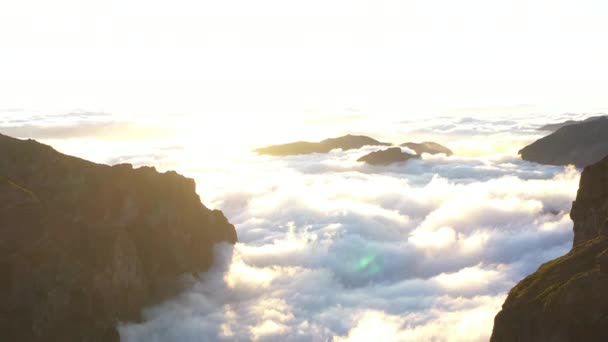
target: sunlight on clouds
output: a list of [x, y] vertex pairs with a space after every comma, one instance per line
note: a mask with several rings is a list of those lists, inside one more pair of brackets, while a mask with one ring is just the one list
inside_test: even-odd
[[[456, 312], [444, 311], [440, 309], [434, 310], [432, 314], [436, 319], [430, 320], [415, 314], [399, 316], [387, 314], [380, 311], [368, 311], [359, 315], [354, 326], [347, 335], [335, 338], [334, 341], [350, 342], [385, 341], [397, 341], [406, 342], [427, 341], [486, 342], [489, 338], [488, 332], [482, 327], [493, 324], [494, 315], [499, 309], [504, 298], [500, 297], [478, 297], [470, 299], [462, 299], [463, 303], [455, 304], [462, 307]], [[452, 300], [445, 300], [449, 303]]]
[[456, 233], [453, 228], [444, 226], [436, 230], [432, 231], [423, 228], [421, 229], [417, 229], [411, 233], [409, 240], [416, 246], [420, 248], [443, 248], [447, 247], [456, 241]]
[[516, 155], [523, 145], [525, 146], [531, 143], [539, 137], [536, 134], [515, 139], [510, 135], [496, 136], [491, 140], [485, 135], [480, 134], [464, 141], [453, 144], [453, 150], [458, 152], [459, 155], [472, 157], [511, 154]]
[[272, 298], [259, 301], [252, 309], [254, 313], [262, 323], [250, 329], [254, 340], [258, 340], [267, 336], [274, 335], [279, 335], [284, 333], [290, 329], [286, 324], [288, 324], [294, 319], [294, 317], [290, 307], [284, 300]]
[[254, 312], [263, 319], [267, 320], [271, 320], [279, 322], [288, 322], [294, 319], [293, 313], [291, 312], [291, 308], [284, 299], [269, 298], [258, 302], [253, 308]]
[[271, 320], [266, 320], [261, 324], [252, 328], [251, 329], [252, 336], [253, 340], [259, 340], [266, 337], [274, 335], [279, 335], [283, 333], [288, 330], [288, 327], [282, 324], [275, 322]]
[[349, 333], [347, 337], [336, 337], [333, 341], [340, 342], [357, 342], [380, 341], [403, 341], [403, 336], [400, 334], [401, 320], [397, 317], [387, 315], [382, 312], [375, 311], [371, 311], [363, 314], [358, 320], [355, 327]]
[[564, 212], [559, 221], [550, 221], [544, 222], [540, 225], [539, 229], [543, 231], [556, 231], [560, 230], [564, 231], [568, 231], [572, 229], [572, 221], [569, 214]]
[[[454, 299], [446, 298], [441, 298], [445, 303], [446, 306], [442, 309], [436, 309], [432, 313], [435, 319], [427, 322], [427, 324], [410, 325], [399, 333], [400, 341], [445, 341], [468, 342], [486, 342], [489, 338], [489, 332], [482, 327], [487, 326], [492, 326], [495, 313], [498, 312], [505, 298], [502, 296], [482, 296], [469, 299], [465, 298]], [[413, 319], [417, 319], [416, 314]]]
[[482, 269], [478, 264], [477, 266], [464, 268], [457, 272], [448, 274], [443, 273], [433, 278], [443, 287], [448, 290], [466, 289], [471, 291], [471, 288], [482, 288], [491, 283], [495, 282], [500, 275], [499, 271]]
[[224, 279], [229, 287], [235, 287], [242, 284], [265, 287], [269, 286], [273, 279], [277, 277], [276, 272], [267, 268], [258, 268], [252, 267], [246, 264], [241, 260], [239, 260], [232, 263]]
[[300, 252], [304, 251], [308, 248], [308, 243], [313, 243], [318, 240], [318, 236], [307, 229], [310, 227], [306, 227], [301, 231], [296, 232], [296, 228], [295, 223], [292, 221], [287, 223], [286, 228], [286, 234], [282, 238], [273, 240], [272, 243], [267, 243], [262, 245], [256, 246], [243, 245], [239, 246], [239, 250], [243, 252], [243, 254], [251, 256], [273, 254], [278, 257]]
[[220, 336], [225, 337], [231, 337], [235, 335], [235, 333], [232, 327], [233, 323], [237, 317], [237, 315], [235, 311], [229, 306], [231, 305], [225, 305], [224, 316], [224, 321], [220, 326], [220, 333], [219, 331]]
[[467, 236], [461, 233], [458, 238], [461, 242], [461, 246], [462, 250], [466, 253], [473, 253], [482, 251], [484, 249], [485, 245], [490, 238], [489, 232], [479, 231]]

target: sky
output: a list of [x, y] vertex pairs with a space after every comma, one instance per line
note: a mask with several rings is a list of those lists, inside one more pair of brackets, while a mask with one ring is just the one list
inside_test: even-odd
[[51, 111], [87, 110], [116, 113], [144, 119], [153, 115], [194, 115], [203, 123], [288, 124], [296, 120], [317, 120], [363, 115], [374, 117], [405, 117], [505, 109], [520, 112], [522, 108], [562, 112], [600, 111], [608, 107], [605, 82], [608, 77], [608, 47], [603, 42], [608, 31], [608, 5], [601, 0], [463, 1], [323, 0], [300, 1], [280, 0], [175, 1], [111, 0], [82, 2], [74, 0], [42, 1], [0, 1], [0, 108]]

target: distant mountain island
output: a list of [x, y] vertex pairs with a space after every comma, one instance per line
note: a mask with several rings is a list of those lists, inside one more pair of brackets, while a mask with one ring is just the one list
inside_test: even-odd
[[417, 154], [411, 154], [403, 151], [398, 147], [392, 147], [388, 149], [375, 151], [368, 154], [358, 159], [357, 161], [375, 165], [384, 165], [407, 161], [411, 159], [419, 159], [423, 153], [433, 154], [445, 154], [449, 156], [453, 154], [451, 150], [444, 146], [437, 143], [431, 142], [415, 143], [409, 142], [399, 145], [414, 151]]
[[141, 308], [157, 303], [174, 292], [178, 276], [206, 271], [213, 263], [212, 246], [219, 242], [235, 243], [237, 238], [235, 229], [220, 211], [205, 208], [195, 190], [195, 182], [174, 172], [160, 173], [150, 166], [136, 169], [127, 164], [112, 166], [97, 164], [59, 153], [50, 147], [31, 140], [20, 140], [0, 135], [0, 334], [2, 341], [82, 341], [97, 342], [118, 341], [117, 323], [139, 319]]
[[278, 156], [298, 155], [316, 153], [327, 153], [334, 149], [340, 149], [345, 150], [358, 149], [362, 147], [371, 145], [376, 146], [389, 146], [393, 144], [380, 142], [367, 136], [349, 134], [341, 137], [328, 139], [318, 142], [310, 142], [302, 141], [278, 145], [273, 145], [257, 149], [254, 151], [260, 154]]
[[574, 125], [586, 122], [594, 121], [603, 118], [607, 118], [608, 116], [604, 115], [600, 116], [596, 116], [590, 117], [584, 120], [569, 120], [564, 122], [544, 125], [537, 130], [545, 131], [549, 131], [553, 132], [563, 127]]
[[421, 158], [417, 155], [415, 155], [404, 152], [398, 147], [393, 147], [388, 149], [372, 152], [358, 159], [357, 161], [367, 163], [373, 165], [382, 165], [406, 161], [410, 159], [417, 158]]
[[421, 155], [424, 153], [433, 154], [431, 155], [438, 154], [445, 154], [449, 156], [453, 155], [453, 151], [446, 147], [437, 143], [433, 142], [427, 142], [419, 143], [410, 142], [399, 145], [408, 148], [416, 152], [416, 154]]
[[600, 162], [586, 168], [582, 174], [579, 190], [571, 211], [571, 217], [574, 222], [574, 235], [573, 248], [568, 254], [544, 264], [533, 274], [527, 277], [511, 290], [500, 312], [496, 317], [491, 342], [579, 341], [607, 341], [608, 334], [608, 210], [608, 157]]
[[[335, 149], [349, 150], [361, 148], [365, 146], [391, 146], [394, 144], [381, 142], [367, 136], [350, 134], [341, 137], [328, 139], [318, 142], [309, 142], [303, 141], [277, 145], [273, 145], [257, 149], [254, 151], [260, 154], [279, 156], [284, 156], [317, 153], [327, 153]], [[404, 152], [398, 147], [394, 147], [383, 150], [374, 151], [358, 159], [358, 161], [370, 164], [377, 165], [387, 164], [406, 161], [413, 158], [417, 158], [424, 153], [435, 154], [443, 153], [449, 156], [454, 153], [448, 148], [435, 142], [427, 142], [419, 143], [410, 142], [399, 145], [408, 148], [414, 151], [416, 155]]]
[[599, 117], [592, 120], [586, 120], [580, 123], [568, 125], [522, 149], [518, 152], [524, 160], [551, 165], [565, 165], [572, 164], [578, 167], [585, 167], [601, 160], [608, 154], [608, 117]]

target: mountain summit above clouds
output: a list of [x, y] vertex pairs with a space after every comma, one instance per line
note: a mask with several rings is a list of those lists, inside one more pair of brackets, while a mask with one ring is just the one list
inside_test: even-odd
[[364, 146], [372, 145], [377, 146], [389, 146], [392, 144], [380, 142], [370, 137], [359, 135], [348, 135], [328, 139], [318, 142], [307, 142], [303, 141], [277, 145], [273, 145], [257, 149], [254, 151], [260, 154], [279, 156], [319, 153], [327, 153], [334, 149], [350, 150], [351, 149], [358, 149]]
[[194, 181], [174, 172], [160, 173], [149, 167], [134, 169], [128, 164], [110, 166], [97, 164], [59, 153], [50, 147], [31, 140], [24, 141], [0, 135], [0, 334], [5, 341], [117, 341], [119, 337], [116, 327], [119, 322], [138, 319], [142, 308], [159, 301], [176, 289], [176, 280], [180, 275], [197, 273], [207, 270], [213, 263], [212, 246], [219, 242], [235, 243], [237, 238], [235, 229], [220, 211], [207, 209], [196, 194]]
[[578, 167], [584, 167], [602, 160], [608, 153], [608, 117], [602, 117], [597, 119], [562, 127], [555, 132], [523, 148], [519, 153], [524, 160], [550, 165], [565, 165], [572, 164]]
[[512, 341], [529, 342], [546, 341], [606, 341], [608, 334], [608, 157], [600, 162], [586, 168], [582, 174], [579, 190], [570, 215], [574, 222], [574, 240], [572, 250], [567, 254], [543, 265], [533, 274], [527, 277], [511, 290], [500, 313], [496, 317], [491, 342]]
[[374, 165], [382, 165], [406, 161], [413, 158], [420, 158], [419, 156], [410, 154], [402, 151], [399, 147], [392, 147], [385, 150], [383, 150], [372, 152], [358, 159], [357, 161], [366, 163]]
[[445, 154], [450, 157], [453, 153], [453, 151], [446, 147], [440, 144], [433, 142], [427, 142], [419, 143], [410, 142], [399, 145], [408, 148], [416, 152], [416, 154], [420, 155], [424, 153], [433, 154]]

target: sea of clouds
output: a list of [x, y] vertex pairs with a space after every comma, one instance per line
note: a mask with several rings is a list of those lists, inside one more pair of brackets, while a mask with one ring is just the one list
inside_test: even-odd
[[510, 288], [542, 263], [566, 252], [571, 245], [572, 231], [568, 213], [577, 188], [579, 173], [574, 168], [548, 167], [524, 162], [513, 156], [465, 157], [426, 156], [422, 159], [385, 167], [371, 167], [354, 162], [360, 155], [375, 148], [365, 148], [359, 151], [335, 151], [327, 155], [301, 156], [282, 158], [258, 157], [247, 164], [251, 174], [232, 188], [218, 194], [214, 201], [237, 227], [240, 242], [235, 246], [217, 246], [218, 265], [193, 284], [191, 290], [168, 302], [146, 311], [144, 323], [122, 325], [119, 330], [124, 341], [203, 341], [214, 340], [325, 341], [412, 340], [486, 341], [491, 333], [493, 320]]
[[[200, 146], [108, 143], [105, 150], [96, 149], [95, 161], [111, 163], [130, 162], [136, 165], [152, 164], [161, 169], [175, 169], [196, 179], [199, 193], [206, 206], [221, 209], [237, 229], [239, 241], [235, 246], [219, 245], [215, 247], [216, 265], [198, 278], [184, 278], [190, 290], [157, 306], [145, 309], [143, 322], [121, 322], [119, 329], [122, 341], [349, 341], [488, 341], [495, 317], [511, 287], [546, 261], [568, 252], [572, 241], [572, 223], [568, 214], [578, 186], [580, 171], [572, 167], [544, 166], [520, 160], [515, 151], [522, 146], [499, 147], [506, 143], [531, 141], [547, 133], [534, 130], [542, 124], [573, 118], [573, 114], [540, 120], [538, 116], [509, 119], [449, 118], [391, 123], [394, 135], [404, 134], [403, 142], [433, 135], [456, 151], [454, 156], [437, 155], [388, 166], [370, 166], [355, 161], [376, 147], [301, 156], [269, 157], [248, 153], [208, 161]], [[90, 158], [87, 140], [59, 139], [48, 140], [60, 150]], [[483, 143], [496, 149], [486, 153], [483, 147]]]

